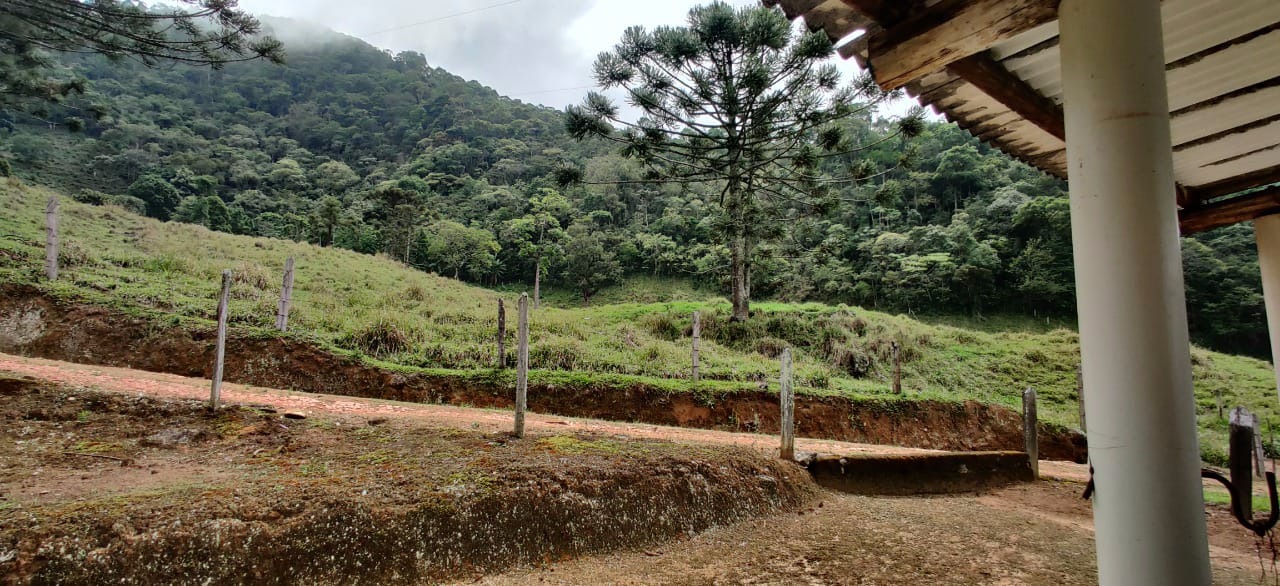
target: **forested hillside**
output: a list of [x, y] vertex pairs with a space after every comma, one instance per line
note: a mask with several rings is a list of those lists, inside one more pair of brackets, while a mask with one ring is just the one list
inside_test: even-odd
[[[359, 40], [285, 21], [265, 21], [285, 43], [287, 64], [233, 63], [220, 70], [179, 66], [155, 68], [88, 55], [62, 57], [65, 64], [87, 79], [89, 92], [80, 99], [34, 114], [5, 112], [0, 139], [0, 167], [32, 182], [51, 184], [89, 203], [115, 203], [157, 218], [196, 223], [224, 232], [291, 239], [386, 255], [419, 268], [486, 286], [532, 284], [537, 271], [546, 284], [572, 291], [584, 300], [628, 274], [680, 278], [716, 292], [727, 289], [727, 248], [714, 236], [722, 220], [711, 185], [654, 182], [606, 141], [574, 141], [565, 133], [562, 112], [509, 99], [429, 64], [429, 55], [385, 53]], [[1068, 205], [1062, 183], [988, 148], [952, 124], [930, 123], [911, 142], [892, 138], [889, 122], [861, 115], [845, 121], [846, 130], [874, 148], [827, 164], [823, 172], [875, 177], [842, 188], [819, 206], [790, 209], [751, 258], [750, 289], [754, 298], [855, 304], [893, 312], [982, 315], [1009, 313], [1062, 318], [1075, 314]], [[1183, 241], [1191, 325], [1197, 341], [1217, 349], [1266, 355], [1267, 345], [1251, 227], [1240, 224]], [[555, 180], [561, 168], [579, 169], [584, 182], [566, 187]], [[906, 148], [912, 165], [897, 166]]]

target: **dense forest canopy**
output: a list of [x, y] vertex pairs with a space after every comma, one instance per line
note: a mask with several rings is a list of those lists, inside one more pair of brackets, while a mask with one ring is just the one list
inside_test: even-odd
[[[0, 172], [59, 187], [88, 202], [117, 204], [154, 217], [202, 224], [214, 230], [300, 240], [391, 256], [413, 266], [484, 285], [544, 283], [573, 290], [585, 298], [627, 274], [668, 275], [728, 294], [731, 252], [716, 236], [727, 218], [707, 185], [647, 182], [642, 168], [604, 140], [574, 141], [566, 131], [562, 112], [502, 97], [491, 89], [430, 65], [428, 56], [410, 52], [391, 54], [352, 38], [289, 21], [264, 19], [264, 28], [285, 42], [286, 63], [231, 63], [218, 70], [181, 65], [153, 66], [83, 54], [50, 54], [87, 81], [84, 94], [70, 97], [37, 118], [13, 108], [0, 113]], [[826, 173], [858, 172], [875, 180], [838, 186], [820, 204], [781, 209], [751, 254], [749, 290], [753, 297], [845, 303], [918, 314], [1020, 313], [1070, 318], [1075, 313], [1068, 203], [1063, 183], [998, 153], [950, 123], [926, 123], [914, 140], [876, 140], [896, 132], [893, 122], [864, 111], [839, 121], [844, 134], [873, 147], [824, 163]], [[1219, 349], [1265, 356], [1267, 345], [1252, 228], [1245, 223], [1183, 240], [1190, 322], [1195, 340]], [[566, 168], [578, 169], [584, 182], [565, 188], [555, 179]], [[80, 132], [68, 132], [65, 122], [73, 119]], [[909, 147], [912, 165], [899, 165]], [[82, 119], [86, 107], [102, 114]]]

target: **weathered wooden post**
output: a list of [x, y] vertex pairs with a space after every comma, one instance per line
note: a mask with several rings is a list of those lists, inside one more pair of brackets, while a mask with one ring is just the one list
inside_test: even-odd
[[527, 390], [529, 358], [528, 353], [528, 333], [529, 329], [528, 318], [529, 301], [528, 294], [524, 293], [520, 298], [518, 304], [518, 346], [517, 373], [514, 434], [516, 438], [524, 438], [525, 411], [527, 406]]
[[497, 324], [497, 368], [501, 369], [505, 369], [505, 335], [506, 321], [505, 308], [503, 299], [499, 298], [498, 301]]
[[891, 343], [892, 358], [894, 363], [893, 382], [893, 392], [896, 394], [902, 394], [901, 379], [901, 345], [895, 341]]
[[789, 461], [794, 460], [794, 399], [792, 353], [790, 348], [784, 348], [781, 355], [780, 376], [780, 431], [781, 439], [780, 458]]
[[694, 311], [692, 315], [692, 348], [691, 352], [692, 370], [692, 380], [695, 382], [699, 381], [700, 374], [699, 369], [700, 336], [701, 332], [700, 312]]
[[1264, 477], [1265, 473], [1265, 454], [1261, 440], [1260, 425], [1260, 418], [1255, 417], [1253, 422], [1254, 458], [1255, 475], [1260, 478]]
[[1084, 383], [1082, 365], [1078, 364], [1076, 369], [1077, 381], [1077, 391], [1079, 411], [1079, 422], [1081, 431], [1087, 434], [1086, 410], [1085, 406]]
[[1239, 507], [1246, 519], [1252, 518], [1252, 464], [1254, 445], [1254, 417], [1243, 408], [1238, 406], [1231, 411], [1229, 423], [1229, 474], [1233, 492], [1232, 499]]
[[57, 279], [58, 273], [59, 240], [58, 227], [58, 202], [56, 196], [51, 196], [46, 206], [46, 229], [47, 233], [45, 267], [47, 279], [53, 281]]
[[1034, 478], [1038, 479], [1038, 435], [1037, 422], [1036, 391], [1029, 386], [1022, 395], [1024, 438], [1024, 450], [1028, 455]]
[[276, 317], [276, 328], [281, 331], [287, 331], [288, 319], [290, 309], [294, 278], [294, 257], [288, 257], [285, 263], [281, 294], [279, 299]]
[[222, 284], [217, 313], [217, 331], [216, 346], [210, 400], [211, 409], [217, 410], [220, 406], [220, 389], [222, 381], [225, 352], [225, 344], [227, 332], [228, 307], [229, 295], [233, 273], [229, 270], [224, 270], [222, 274]]

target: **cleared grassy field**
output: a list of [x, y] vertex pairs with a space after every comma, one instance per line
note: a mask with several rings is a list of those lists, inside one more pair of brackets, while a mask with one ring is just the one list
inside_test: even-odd
[[[233, 327], [270, 336], [284, 261], [291, 255], [297, 264], [290, 335], [376, 363], [399, 367], [483, 371], [495, 364], [495, 311], [500, 296], [508, 307], [508, 349], [514, 355], [515, 291], [496, 292], [415, 270], [389, 259], [283, 240], [236, 236], [140, 217], [118, 208], [83, 205], [62, 196], [62, 276], [56, 284], [42, 281], [44, 204], [53, 192], [11, 180], [0, 186], [0, 283], [28, 284], [56, 297], [109, 306], [155, 319], [157, 326], [208, 324], [214, 317], [221, 270], [230, 269], [235, 273], [230, 319]], [[778, 352], [789, 345], [796, 350], [799, 393], [857, 396], [888, 395], [892, 370], [890, 344], [903, 345], [903, 386], [909, 396], [949, 400], [969, 399], [1017, 407], [1022, 389], [1035, 386], [1042, 400], [1040, 412], [1047, 421], [1074, 427], [1077, 418], [1076, 385], [1078, 334], [1056, 324], [1006, 319], [958, 327], [853, 307], [761, 302], [752, 307], [758, 314], [747, 324], [728, 323], [728, 304], [718, 297], [642, 277], [585, 308], [568, 296], [550, 295], [550, 302], [531, 316], [531, 362], [535, 378], [579, 381], [633, 379], [674, 392], [714, 392], [776, 383]], [[1260, 414], [1269, 426], [1278, 419], [1271, 367], [1267, 362], [1192, 348], [1199, 416], [1208, 460], [1220, 459], [1226, 425], [1217, 408], [1242, 404]], [[690, 313], [696, 310], [704, 314], [701, 383], [688, 379]]]

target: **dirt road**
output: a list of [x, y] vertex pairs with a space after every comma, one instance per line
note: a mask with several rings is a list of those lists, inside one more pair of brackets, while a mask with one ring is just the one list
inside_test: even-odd
[[[1095, 582], [1091, 508], [1078, 496], [1088, 471], [1075, 464], [1041, 462], [1041, 472], [1060, 478], [977, 495], [902, 498], [866, 497], [827, 492], [804, 513], [776, 515], [720, 527], [656, 547], [552, 563], [478, 579], [485, 584], [1090, 584]], [[510, 429], [510, 412], [299, 393], [229, 384], [222, 389], [225, 401], [317, 415], [387, 417], [404, 423], [494, 432]], [[125, 394], [202, 399], [208, 396], [208, 381], [125, 369], [81, 365], [0, 354], [0, 372]], [[547, 432], [579, 431], [612, 436], [717, 445], [738, 445], [776, 454], [776, 439], [768, 436], [534, 415], [528, 418], [529, 429]], [[1222, 507], [1211, 507], [1208, 512], [1216, 584], [1274, 583], [1274, 569], [1269, 558], [1260, 562], [1260, 543], [1232, 521]], [[922, 450], [800, 439], [799, 449], [829, 453], [910, 453]]]
[[[267, 405], [281, 411], [289, 411], [370, 416], [393, 416], [413, 418], [435, 425], [492, 431], [511, 429], [512, 417], [508, 410], [480, 409], [442, 405], [429, 405], [353, 397], [315, 394], [224, 383], [221, 390], [223, 402], [250, 405]], [[175, 398], [208, 399], [210, 382], [206, 380], [144, 371], [73, 363], [0, 354], [0, 371], [65, 384], [86, 386], [116, 392]], [[751, 447], [768, 452], [777, 453], [777, 436], [592, 420], [529, 414], [525, 422], [528, 429], [589, 431], [637, 438], [708, 444], [727, 444]], [[799, 452], [846, 453], [920, 453], [928, 450], [799, 438], [796, 446]]]
[[[995, 491], [984, 496], [868, 497], [829, 492], [819, 506], [798, 515], [781, 515], [713, 529], [688, 539], [645, 550], [591, 557], [488, 577], [477, 582], [490, 585], [579, 584], [614, 585], [767, 585], [888, 584], [1081, 585], [1096, 584], [1091, 512], [1088, 503], [1079, 498], [1079, 484], [1060, 481], [1044, 481]], [[1273, 584], [1276, 571], [1267, 553], [1265, 566], [1260, 563], [1254, 539], [1222, 511], [1209, 512], [1214, 584]]]

